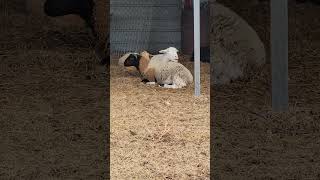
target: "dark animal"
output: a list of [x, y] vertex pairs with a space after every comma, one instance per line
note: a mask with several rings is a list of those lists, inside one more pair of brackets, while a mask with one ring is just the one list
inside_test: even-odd
[[[210, 63], [210, 47], [200, 47], [200, 61], [203, 62]], [[192, 56], [190, 60], [193, 61], [194, 61], [194, 52], [193, 50]]]
[[109, 30], [109, 0], [46, 0], [44, 7], [44, 11], [47, 16], [53, 17], [62, 16], [72, 14], [80, 16], [86, 23], [92, 31], [96, 39], [95, 51], [100, 61], [100, 65], [110, 64], [110, 53]]

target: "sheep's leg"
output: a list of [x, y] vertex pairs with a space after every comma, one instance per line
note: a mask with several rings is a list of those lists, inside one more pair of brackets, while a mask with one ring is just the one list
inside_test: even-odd
[[[165, 84], [161, 84], [159, 84], [160, 87], [164, 87]], [[172, 83], [170, 84], [166, 84], [167, 85], [174, 85]]]
[[160, 85], [160, 87], [167, 88], [175, 89], [180, 88], [175, 84], [170, 84], [172, 85], [168, 84], [163, 84], [163, 86]]
[[156, 82], [155, 75], [155, 71], [152, 67], [151, 69], [149, 69], [143, 74], [144, 78], [148, 80], [150, 82]]
[[152, 82], [147, 79], [144, 79], [140, 82], [144, 82], [143, 83], [148, 85], [152, 85], [156, 84], [156, 82]]

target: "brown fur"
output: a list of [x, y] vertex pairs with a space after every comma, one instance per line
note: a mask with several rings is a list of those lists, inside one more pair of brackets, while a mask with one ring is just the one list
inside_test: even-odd
[[154, 68], [152, 68], [148, 69], [145, 73], [144, 71], [144, 78], [150, 81], [151, 82], [155, 82], [155, 72]]
[[139, 64], [139, 69], [142, 75], [142, 78], [145, 79], [149, 80], [151, 82], [155, 82], [155, 70], [152, 68], [148, 68], [148, 65], [150, 61], [150, 54], [146, 51], [144, 51], [140, 53], [141, 56]]
[[141, 59], [140, 57], [139, 65], [139, 69], [141, 72], [145, 72], [147, 69], [148, 65], [150, 61], [150, 57], [148, 52], [144, 51], [140, 53]]

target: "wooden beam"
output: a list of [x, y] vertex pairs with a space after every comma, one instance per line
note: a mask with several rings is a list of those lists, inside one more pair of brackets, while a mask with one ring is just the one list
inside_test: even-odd
[[193, 0], [194, 21], [194, 72], [195, 92], [195, 96], [200, 96], [201, 92], [200, 94], [200, 0]]
[[287, 111], [288, 109], [288, 49], [288, 0], [271, 0], [270, 6], [271, 10], [271, 53], [272, 75], [272, 105], [273, 111]]

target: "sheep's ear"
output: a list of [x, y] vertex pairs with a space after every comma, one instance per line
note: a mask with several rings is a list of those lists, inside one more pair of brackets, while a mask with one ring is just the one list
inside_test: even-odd
[[179, 52], [179, 50], [177, 48], [173, 47], [171, 48], [173, 49], [177, 52]]
[[160, 50], [159, 53], [167, 53], [169, 51], [166, 49], [164, 50]]

